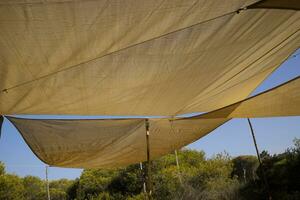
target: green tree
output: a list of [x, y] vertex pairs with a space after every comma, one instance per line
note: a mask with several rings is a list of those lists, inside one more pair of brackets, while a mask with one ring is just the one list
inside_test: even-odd
[[134, 164], [136, 165], [131, 165], [123, 169], [120, 169], [119, 173], [112, 180], [108, 187], [108, 189], [112, 195], [113, 194], [120, 193], [120, 195], [121, 195], [127, 198], [127, 197], [136, 195], [141, 193], [143, 187], [142, 176], [140, 168], [138, 164]]
[[67, 192], [59, 189], [54, 188], [50, 188], [50, 192], [51, 200], [66, 200], [68, 196], [67, 197]]
[[80, 177], [77, 187], [76, 191], [78, 200], [89, 199], [91, 199], [95, 197], [99, 194], [106, 191], [108, 186], [111, 182], [117, 175], [119, 173], [118, 170], [114, 169], [101, 169], [103, 170], [97, 169], [86, 169], [88, 170], [84, 170]]
[[238, 179], [238, 180], [243, 182], [252, 181], [256, 179], [257, 178], [256, 171], [259, 165], [259, 163], [257, 157], [250, 155], [242, 155], [244, 156], [239, 156], [235, 158], [232, 160], [233, 164], [233, 166], [232, 177], [236, 176]]
[[205, 161], [201, 162], [194, 176], [192, 176], [189, 182], [192, 186], [193, 190], [196, 194], [193, 194], [193, 197], [197, 199], [238, 199], [237, 188], [238, 183], [236, 179], [231, 178], [232, 168], [233, 170], [233, 165], [231, 159], [227, 153], [218, 154], [212, 158]]
[[4, 163], [0, 161], [0, 176], [5, 174], [5, 167]]
[[67, 188], [66, 192], [67, 194], [67, 198], [68, 200], [72, 200], [77, 198], [78, 200], [77, 195], [77, 193], [79, 189], [79, 180], [78, 178], [74, 180], [72, 184], [71, 184], [69, 188]]
[[113, 200], [113, 199], [109, 193], [107, 192], [102, 192], [99, 194], [94, 198], [92, 199], [95, 200]]
[[65, 200], [70, 199], [69, 194], [68, 196], [69, 187], [70, 189], [73, 185], [74, 181], [66, 179], [58, 179], [60, 180], [55, 180], [50, 182], [49, 184], [51, 199], [54, 200]]
[[45, 199], [46, 197], [45, 188], [46, 190], [44, 182], [37, 177], [31, 176], [27, 176], [23, 178], [24, 194], [26, 200], [30, 200]]
[[15, 175], [7, 174], [3, 174], [5, 175], [0, 175], [0, 199], [7, 200], [21, 200], [25, 199], [24, 196], [24, 187], [22, 181], [22, 179]]
[[288, 149], [283, 153], [275, 155], [269, 155], [265, 150], [262, 156], [262, 165], [257, 170], [258, 179], [247, 184], [241, 188], [241, 192], [245, 199], [266, 199], [268, 194], [267, 188], [263, 181], [263, 177], [262, 170], [264, 170], [266, 175], [270, 190], [273, 199], [288, 200], [300, 199], [300, 177], [299, 173], [300, 165], [300, 143], [299, 139], [294, 139], [294, 147]]

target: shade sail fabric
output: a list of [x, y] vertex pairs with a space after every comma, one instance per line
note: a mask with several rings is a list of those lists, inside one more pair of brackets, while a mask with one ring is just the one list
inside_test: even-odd
[[[146, 160], [146, 136], [145, 119], [79, 119], [75, 120], [57, 119], [26, 119], [22, 118], [8, 117], [21, 134], [34, 153], [44, 162], [53, 166], [83, 168], [114, 167], [122, 166], [139, 162]], [[263, 117], [286, 116], [300, 115], [300, 76], [290, 81], [260, 94], [215, 111], [197, 116], [178, 120], [160, 119], [150, 119], [150, 151], [151, 159], [164, 155], [176, 149], [180, 148], [197, 140], [232, 118], [253, 117]]]
[[261, 8], [278, 9], [287, 9], [300, 10], [300, 1], [298, 0], [284, 0], [286, 1], [278, 0], [264, 0], [257, 2], [247, 8]]
[[291, 116], [300, 116], [300, 76], [288, 82], [276, 87], [257, 95], [236, 103], [218, 110], [205, 114], [197, 116], [191, 117], [195, 119], [199, 119], [234, 118], [249, 118], [268, 117]]
[[191, 112], [208, 112], [231, 104], [245, 98], [274, 70], [294, 51], [300, 46], [300, 12], [291, 10], [257, 9], [244, 10], [238, 14], [234, 11], [258, 1], [252, 0], [211, 0], [188, 1], [176, 0], [156, 1], [152, 0], [82, 1], [15, 1], [0, 1], [0, 89], [0, 114], [52, 114], [97, 115], [173, 115]]
[[[20, 118], [8, 117], [21, 134], [34, 153], [43, 161], [52, 166], [82, 168], [117, 167], [139, 162], [146, 160], [146, 138], [145, 119], [126, 119], [100, 120], [102, 119], [92, 120], [89, 119], [83, 120], [24, 119]], [[190, 143], [200, 138], [227, 121], [227, 119], [214, 119], [198, 120], [176, 121], [170, 121], [166, 119], [150, 119], [150, 153], [151, 159], [161, 156]]]

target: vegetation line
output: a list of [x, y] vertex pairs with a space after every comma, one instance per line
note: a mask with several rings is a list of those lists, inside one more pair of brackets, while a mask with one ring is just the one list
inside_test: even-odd
[[[176, 152], [180, 166], [181, 183], [179, 177], [175, 154], [173, 153], [152, 161], [151, 169], [152, 173], [151, 178], [153, 183], [152, 194], [152, 198], [156, 200], [216, 200], [220, 199], [227, 200], [251, 200], [255, 199], [262, 200], [268, 199], [261, 171], [261, 166], [265, 170], [272, 194], [273, 200], [280, 199], [289, 200], [300, 199], [300, 175], [299, 171], [300, 165], [300, 139], [295, 139], [293, 147], [287, 149], [284, 153], [271, 155], [264, 151], [260, 153], [261, 159], [263, 165], [260, 166], [256, 157], [252, 155], [244, 155], [233, 158], [226, 153], [217, 154], [211, 158], [207, 158], [204, 152], [200, 151], [184, 149]], [[142, 177], [147, 167], [140, 167], [140, 164], [135, 164], [124, 168], [106, 169], [92, 169], [84, 170], [79, 178], [72, 180], [62, 179], [49, 181], [49, 189], [52, 200], [144, 200], [146, 196], [143, 187], [144, 181]], [[5, 172], [4, 164], [0, 162], [0, 200], [42, 200], [47, 199], [46, 181], [34, 176], [26, 176], [22, 178], [12, 174]]]

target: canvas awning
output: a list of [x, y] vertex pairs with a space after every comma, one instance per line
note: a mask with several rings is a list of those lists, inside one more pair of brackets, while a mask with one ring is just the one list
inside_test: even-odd
[[4, 115], [21, 114], [114, 115], [172, 115], [194, 112], [208, 112], [228, 105], [244, 99], [273, 71], [293, 52], [300, 46], [300, 12], [295, 10], [275, 9], [249, 9], [237, 11], [259, 1], [251, 0], [229, 0], [225, 2], [221, 0], [207, 1], [203, 0], [191, 1], [174, 0], [160, 1], [155, 0], [105, 1], [100, 0], [80, 1], [67, 0], [59, 1], [16, 1], [0, 1], [0, 82], [0, 113]]
[[[300, 14], [298, 1], [258, 0], [193, 0], [189, 1], [177, 0], [118, 0], [114, 1], [92, 0], [87, 1], [65, 0], [5, 0], [0, 2], [0, 115], [32, 114], [37, 115], [85, 115], [168, 116], [173, 117], [180, 114], [199, 112], [210, 112], [201, 116], [176, 120], [166, 118], [158, 119], [150, 118], [150, 130], [151, 158], [155, 158], [188, 144], [204, 136], [233, 117], [254, 117], [299, 115], [299, 83], [298, 79], [261, 95], [246, 99], [253, 90], [300, 46]], [[142, 161], [146, 159], [146, 152], [144, 118], [78, 120], [46, 119], [28, 119], [7, 117], [19, 131], [34, 153], [43, 161], [54, 166], [87, 168], [120, 166]]]
[[[25, 119], [12, 117], [8, 117], [22, 135], [24, 139], [39, 158], [45, 162], [53, 166], [86, 168], [109, 167], [115, 167], [140, 162], [146, 160], [146, 136], [145, 119], [139, 118], [133, 119], [78, 119], [74, 120], [56, 119]], [[216, 111], [198, 116], [179, 119], [150, 119], [150, 145], [151, 159], [164, 155], [193, 142], [204, 136], [224, 123], [234, 117], [262, 117], [289, 116], [300, 115], [300, 76], [298, 78], [263, 93]]]
[[248, 118], [269, 117], [292, 116], [300, 116], [300, 76], [287, 82], [281, 85], [254, 96], [220, 109], [201, 115], [190, 117], [196, 119], [206, 119], [229, 118]]
[[[7, 117], [14, 124], [37, 157], [46, 163], [53, 166], [83, 168], [116, 167], [139, 162], [146, 160], [146, 140], [145, 119], [125, 119], [103, 120], [99, 119], [95, 120], [88, 119], [82, 120], [54, 120], [50, 119], [42, 120]], [[171, 122], [167, 119], [152, 119], [150, 122], [150, 144], [151, 159], [156, 158], [188, 144], [206, 134], [225, 122], [228, 119], [217, 119], [178, 121]]]

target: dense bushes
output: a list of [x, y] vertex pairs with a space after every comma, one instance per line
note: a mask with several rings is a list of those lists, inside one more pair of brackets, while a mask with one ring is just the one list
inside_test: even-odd
[[266, 177], [268, 181], [271, 195], [272, 195], [273, 199], [288, 200], [299, 200], [300, 198], [300, 141], [299, 139], [294, 139], [294, 147], [287, 149], [284, 153], [276, 155], [270, 155], [265, 151], [261, 154], [263, 165], [259, 168], [257, 170], [258, 179], [249, 182], [241, 188], [242, 193], [246, 197], [255, 195], [255, 199], [266, 199], [267, 189], [263, 183], [263, 177], [261, 172], [262, 168], [266, 173]]
[[[46, 183], [38, 177], [31, 176], [27, 176], [23, 178], [21, 178], [15, 175], [5, 173], [4, 166], [0, 161], [0, 169], [3, 169], [0, 175], [0, 200], [43, 200], [47, 199], [46, 190]], [[65, 200], [69, 199], [68, 194], [68, 189], [72, 186], [74, 181], [66, 180], [67, 179], [63, 179], [56, 181], [51, 181], [50, 186], [51, 200]]]
[[[239, 156], [233, 159], [225, 153], [219, 154], [209, 159], [206, 158], [203, 151], [187, 150], [178, 151], [178, 156], [181, 168], [177, 168], [174, 153], [152, 161], [153, 198], [158, 200], [185, 199], [205, 200], [226, 199], [267, 199], [267, 189], [263, 182], [261, 170], [265, 170], [273, 199], [300, 199], [300, 195], [299, 191], [300, 187], [300, 140], [294, 139], [295, 146], [286, 150], [283, 154], [271, 155], [264, 151], [261, 155], [264, 166], [259, 166], [256, 157], [252, 156]], [[143, 174], [138, 163], [127, 167], [115, 169], [92, 169], [84, 170], [79, 178], [72, 181], [63, 179], [50, 182], [50, 191], [52, 200], [86, 200], [126, 200], [140, 200], [145, 199], [143, 191]], [[20, 200], [27, 199], [31, 200], [47, 199], [46, 195], [45, 182], [36, 177], [28, 176], [23, 178], [13, 175], [7, 174], [3, 164], [0, 164], [0, 200]]]

